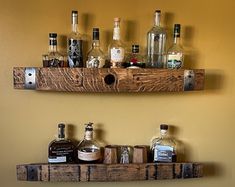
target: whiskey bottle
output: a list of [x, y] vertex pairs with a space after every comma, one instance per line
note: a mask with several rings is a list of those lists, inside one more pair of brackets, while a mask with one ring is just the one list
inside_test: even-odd
[[72, 31], [70, 35], [68, 36], [67, 47], [68, 57], [68, 61], [69, 67], [83, 67], [83, 49], [82, 43], [83, 43], [82, 39], [82, 35], [78, 32], [78, 12], [73, 10], [71, 15], [72, 15], [71, 19], [72, 25]]
[[176, 162], [176, 144], [173, 138], [170, 138], [168, 135], [168, 125], [164, 124], [161, 124], [160, 127], [160, 137], [156, 138], [153, 139], [151, 143], [151, 150], [153, 158], [153, 162]]
[[147, 66], [151, 68], [151, 67], [156, 68], [164, 68], [166, 60], [166, 32], [164, 28], [160, 26], [160, 22], [161, 12], [160, 10], [156, 10], [155, 12], [154, 25], [152, 29], [147, 33]]
[[127, 58], [126, 62], [123, 63], [123, 67], [128, 68], [144, 68], [145, 66], [145, 64], [143, 56], [139, 54], [139, 45], [132, 45], [132, 52]]
[[183, 50], [180, 44], [180, 33], [181, 25], [179, 24], [175, 24], [174, 27], [174, 40], [173, 44], [169, 49], [167, 53], [167, 68], [170, 69], [178, 69], [183, 67], [184, 55], [184, 54]]
[[75, 156], [75, 147], [71, 140], [65, 138], [65, 124], [61, 123], [62, 124], [58, 124], [58, 137], [49, 144], [48, 151], [48, 162], [51, 163], [74, 163], [76, 159]]
[[57, 51], [57, 33], [49, 33], [49, 49], [48, 54], [44, 55], [43, 56], [43, 67], [66, 67], [67, 65], [66, 61], [64, 60], [64, 56]]
[[100, 146], [93, 138], [93, 123], [88, 123], [87, 125], [86, 123], [84, 139], [79, 143], [77, 147], [78, 151], [78, 162], [81, 163], [95, 163], [101, 161], [101, 151]]
[[104, 54], [100, 47], [99, 34], [99, 28], [93, 28], [93, 38], [92, 47], [90, 51], [89, 51], [87, 56], [86, 67], [89, 68], [100, 68], [104, 67], [105, 63], [105, 59]]
[[114, 24], [113, 35], [113, 39], [108, 48], [108, 52], [110, 61], [110, 67], [113, 68], [118, 68], [122, 67], [123, 61], [124, 63], [125, 54], [125, 50], [124, 45], [121, 40], [120, 35], [120, 23], [121, 19], [119, 18], [114, 18]]

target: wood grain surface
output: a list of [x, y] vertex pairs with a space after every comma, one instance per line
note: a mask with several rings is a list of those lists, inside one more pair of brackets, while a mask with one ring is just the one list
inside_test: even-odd
[[[97, 69], [93, 68], [36, 68], [36, 90], [58, 91], [75, 92], [177, 92], [184, 91], [184, 69], [175, 70], [161, 69], [149, 69], [145, 68], [141, 69], [127, 69], [115, 68], [111, 69], [107, 68], [101, 68]], [[14, 88], [19, 89], [25, 89], [25, 67], [15, 67], [13, 70], [14, 84]], [[195, 77], [194, 86], [193, 90], [204, 90], [204, 83], [205, 71], [202, 69], [194, 69]]]
[[63, 182], [93, 182], [118, 181], [128, 181], [151, 180], [175, 179], [198, 178], [203, 176], [203, 165], [199, 163], [145, 163], [140, 164], [25, 164], [17, 166], [17, 179], [21, 181], [40, 181]]

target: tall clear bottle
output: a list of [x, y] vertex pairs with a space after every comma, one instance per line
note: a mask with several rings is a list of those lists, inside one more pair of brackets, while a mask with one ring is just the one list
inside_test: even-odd
[[86, 123], [84, 139], [79, 143], [77, 147], [78, 151], [78, 162], [81, 163], [95, 163], [100, 162], [102, 157], [101, 154], [101, 150], [100, 146], [93, 138], [93, 123], [88, 123], [87, 125]]
[[172, 46], [168, 49], [167, 56], [167, 68], [170, 69], [178, 69], [183, 67], [184, 58], [184, 54], [182, 46], [180, 44], [180, 35], [181, 25], [179, 24], [175, 24], [174, 27], [174, 41]]
[[65, 124], [61, 123], [62, 124], [58, 124], [58, 135], [56, 139], [51, 142], [50, 143], [48, 147], [48, 162], [51, 163], [73, 163], [76, 161], [75, 154], [75, 147], [72, 141], [68, 139], [65, 138]]
[[152, 139], [151, 146], [151, 150], [152, 154], [153, 162], [176, 162], [176, 143], [174, 139], [168, 136], [168, 125], [164, 124], [161, 124], [160, 127], [160, 137]]
[[110, 61], [110, 67], [113, 68], [120, 68], [124, 62], [125, 56], [125, 49], [124, 45], [121, 40], [120, 31], [120, 23], [121, 19], [119, 18], [114, 18], [114, 24], [113, 35], [113, 39], [108, 48], [108, 52]]
[[161, 12], [160, 10], [156, 10], [155, 13], [154, 21], [154, 25], [152, 29], [147, 33], [147, 67], [159, 68], [163, 68], [165, 67], [166, 59], [166, 30], [162, 27], [160, 25]]
[[72, 31], [71, 33], [68, 37], [67, 45], [68, 61], [69, 67], [83, 67], [83, 45], [82, 36], [78, 31], [78, 12], [76, 11], [72, 11], [71, 18], [72, 27]]
[[100, 47], [99, 34], [99, 28], [93, 28], [93, 38], [92, 47], [90, 51], [88, 52], [87, 56], [86, 67], [89, 68], [100, 68], [104, 67], [105, 63], [105, 57], [103, 52]]

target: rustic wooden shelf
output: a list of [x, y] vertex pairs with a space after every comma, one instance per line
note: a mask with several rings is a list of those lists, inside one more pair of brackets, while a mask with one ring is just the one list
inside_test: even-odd
[[40, 181], [63, 182], [89, 182], [122, 181], [128, 181], [151, 180], [176, 179], [199, 178], [203, 176], [203, 165], [199, 163], [154, 163], [132, 164], [49, 164], [31, 164], [17, 165], [17, 179], [21, 181]]
[[16, 67], [13, 69], [14, 83], [14, 88], [19, 89], [29, 89], [53, 91], [82, 92], [175, 92], [197, 90], [204, 90], [204, 81], [205, 71], [202, 69], [194, 69], [190, 70], [182, 69], [177, 70], [159, 69], [123, 69], [119, 68], [115, 69], [103, 68], [98, 69], [88, 68], [44, 68], [22, 67]]

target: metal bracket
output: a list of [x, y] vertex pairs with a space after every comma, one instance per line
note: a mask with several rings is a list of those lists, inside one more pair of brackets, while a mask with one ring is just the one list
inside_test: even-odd
[[193, 70], [184, 70], [184, 91], [189, 91], [194, 90], [195, 82], [195, 74]]
[[30, 165], [28, 166], [27, 167], [27, 180], [30, 181], [38, 181], [38, 166], [36, 165]]
[[25, 89], [36, 89], [36, 69], [34, 68], [26, 68], [25, 71]]
[[183, 178], [192, 178], [193, 176], [193, 164], [189, 163], [187, 163], [183, 164], [182, 172], [183, 172], [182, 176], [183, 174]]

